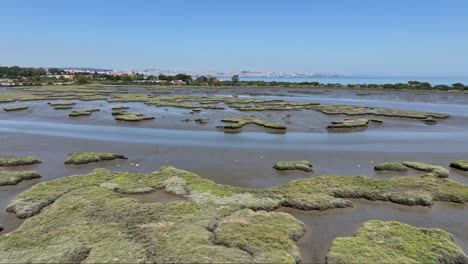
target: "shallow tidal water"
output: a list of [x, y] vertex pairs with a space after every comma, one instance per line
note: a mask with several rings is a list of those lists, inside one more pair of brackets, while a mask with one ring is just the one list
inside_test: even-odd
[[[271, 97], [301, 101], [308, 100], [329, 103], [356, 104], [392, 108], [450, 113], [453, 117], [434, 126], [428, 126], [419, 121], [411, 120], [384, 118], [384, 125], [372, 127], [364, 131], [348, 133], [328, 133], [323, 128], [329, 121], [341, 118], [308, 111], [292, 111], [291, 130], [284, 134], [273, 134], [249, 125], [238, 134], [226, 134], [215, 129], [216, 121], [223, 117], [241, 114], [232, 110], [218, 111], [202, 111], [201, 116], [212, 119], [206, 126], [193, 123], [181, 123], [179, 119], [192, 118], [186, 109], [158, 108], [138, 103], [79, 102], [81, 109], [100, 107], [104, 110], [91, 116], [74, 119], [67, 118], [68, 111], [51, 110], [45, 101], [12, 103], [1, 105], [22, 104], [32, 105], [32, 109], [15, 113], [0, 112], [0, 156], [14, 156], [35, 155], [44, 163], [31, 166], [12, 168], [6, 170], [36, 170], [42, 175], [41, 179], [27, 181], [14, 186], [0, 187], [0, 224], [6, 227], [2, 234], [16, 229], [23, 221], [3, 210], [12, 198], [39, 182], [71, 175], [85, 174], [99, 167], [120, 171], [147, 173], [157, 170], [161, 166], [168, 165], [194, 172], [218, 183], [255, 188], [266, 188], [286, 183], [295, 179], [320, 176], [324, 174], [357, 175], [386, 179], [397, 176], [410, 175], [418, 176], [422, 173], [412, 170], [401, 173], [384, 173], [374, 171], [373, 166], [380, 162], [410, 160], [440, 165], [448, 169], [451, 161], [459, 159], [468, 159], [468, 108], [466, 95], [401, 93], [379, 91], [365, 96], [355, 96], [363, 91], [355, 90], [323, 91], [324, 94], [306, 94], [303, 89], [278, 89], [222, 90], [229, 96]], [[438, 227], [452, 233], [457, 244], [468, 253], [468, 207], [449, 203], [437, 203], [431, 207], [410, 207], [384, 202], [374, 202], [363, 200], [353, 200], [354, 208], [320, 211], [303, 211], [286, 208], [277, 210], [292, 214], [306, 224], [307, 231], [304, 237], [298, 241], [304, 263], [323, 263], [332, 240], [339, 236], [350, 236], [366, 221], [375, 219], [394, 220], [420, 227]], [[130, 159], [109, 161], [78, 166], [62, 164], [69, 153], [80, 151], [111, 152], [127, 155]], [[115, 122], [110, 115], [110, 108], [117, 105], [127, 105], [143, 113], [157, 115], [157, 120], [139, 123]], [[297, 171], [276, 171], [271, 167], [279, 160], [309, 160], [314, 166], [314, 172], [309, 173]], [[170, 202], [181, 198], [157, 190], [147, 194], [127, 196], [144, 202]], [[449, 179], [468, 184], [468, 173], [451, 168]], [[266, 119], [283, 120], [285, 112], [258, 113]], [[189, 91], [182, 89], [176, 92], [208, 94], [217, 93], [211, 90]], [[145, 92], [140, 88], [135, 88], [139, 92]]]

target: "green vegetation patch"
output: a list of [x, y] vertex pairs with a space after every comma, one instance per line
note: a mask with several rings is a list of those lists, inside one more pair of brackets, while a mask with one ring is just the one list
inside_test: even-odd
[[433, 165], [420, 162], [415, 162], [407, 161], [402, 163], [404, 165], [410, 168], [421, 171], [432, 173], [438, 177], [441, 178], [447, 178], [449, 175], [449, 171], [446, 169], [440, 166]]
[[468, 171], [468, 160], [459, 160], [451, 162], [450, 167], [451, 167], [461, 170]]
[[367, 128], [369, 123], [369, 120], [367, 119], [345, 119], [341, 121], [333, 121], [328, 127], [327, 125], [327, 129], [346, 129], [363, 128]]
[[139, 113], [133, 113], [122, 111], [115, 111], [111, 114], [116, 116], [115, 119], [115, 120], [122, 121], [133, 121], [133, 122], [137, 121], [152, 120], [156, 118], [152, 116], [147, 116], [143, 114]]
[[49, 102], [48, 104], [53, 107], [64, 106], [72, 106], [76, 104], [75, 102]]
[[[293, 240], [300, 238], [304, 232], [304, 226], [300, 221], [285, 213], [246, 210], [232, 203], [216, 203], [207, 199], [177, 201], [168, 203], [142, 203], [137, 200], [125, 198], [118, 194], [129, 191], [128, 187], [152, 186], [175, 190], [176, 178], [184, 179], [195, 178], [184, 188], [196, 190], [209, 187], [210, 183], [193, 174], [167, 167], [148, 175], [124, 173], [114, 173], [100, 168], [85, 176], [73, 176], [38, 184], [21, 195], [9, 209], [35, 205], [45, 207], [46, 203], [50, 205], [39, 214], [26, 220], [17, 230], [11, 232], [6, 236], [0, 236], [0, 259], [6, 262], [17, 263], [41, 262], [55, 263], [84, 262], [95, 263], [225, 263], [295, 263], [300, 261], [299, 251]], [[198, 181], [206, 181], [203, 185]]]
[[29, 108], [29, 106], [23, 105], [19, 106], [15, 106], [7, 107], [3, 108], [4, 111], [15, 111], [24, 110]]
[[99, 162], [118, 159], [126, 159], [128, 158], [123, 155], [111, 153], [107, 153], [87, 152], [77, 152], [70, 155], [69, 156], [65, 162], [65, 164], [71, 164], [80, 165], [89, 163], [94, 162]]
[[458, 246], [453, 241], [453, 237], [448, 233], [440, 229], [430, 228], [419, 228], [393, 221], [387, 222], [373, 220], [366, 223], [359, 229], [354, 237], [342, 237], [336, 238], [333, 242], [327, 258], [327, 264], [364, 263], [468, 263], [468, 258]]
[[374, 169], [378, 171], [393, 171], [397, 172], [408, 171], [408, 167], [407, 167], [400, 162], [385, 162], [387, 163], [382, 163], [375, 166]]
[[130, 108], [126, 106], [115, 106], [117, 107], [112, 107], [112, 111], [122, 110], [126, 110]]
[[40, 175], [40, 174], [34, 171], [26, 171], [14, 172], [10, 171], [0, 170], [0, 186], [11, 185], [15, 185], [22, 181], [27, 180], [33, 179], [42, 177]]
[[72, 117], [87, 115], [91, 115], [93, 112], [97, 112], [101, 110], [99, 109], [95, 108], [97, 109], [78, 110], [72, 111], [73, 112], [69, 113], [69, 116]]
[[274, 167], [277, 170], [300, 170], [308, 172], [311, 172], [312, 170], [312, 165], [309, 161], [303, 160], [299, 160], [301, 161], [280, 161], [275, 164]]
[[0, 158], [0, 167], [6, 167], [23, 166], [36, 164], [41, 162], [40, 160], [33, 156], [25, 156], [23, 157], [18, 157], [4, 158]]
[[244, 125], [249, 124], [254, 124], [268, 128], [275, 129], [282, 129], [280, 130], [286, 129], [286, 126], [278, 122], [266, 121], [262, 119], [254, 117], [235, 117], [233, 118], [228, 118], [222, 119], [222, 123], [223, 122], [233, 123], [232, 124], [226, 125], [221, 128], [228, 129], [239, 129], [243, 127]]

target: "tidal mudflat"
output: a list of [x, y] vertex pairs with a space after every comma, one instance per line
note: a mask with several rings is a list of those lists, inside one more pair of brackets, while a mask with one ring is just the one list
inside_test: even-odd
[[[31, 232], [41, 232], [35, 223], [49, 219], [68, 222], [76, 228], [56, 234], [64, 238], [74, 232], [81, 233], [79, 225], [85, 222], [107, 234], [123, 232], [123, 240], [116, 240], [116, 246], [124, 244], [136, 254], [127, 256], [151, 260], [183, 262], [187, 260], [181, 252], [190, 247], [188, 241], [176, 240], [180, 234], [198, 234], [196, 244], [205, 250], [191, 253], [201, 259], [207, 251], [219, 257], [211, 260], [280, 261], [311, 263], [323, 263], [336, 237], [351, 237], [366, 222], [372, 220], [396, 221], [416, 227], [440, 228], [453, 235], [453, 242], [468, 253], [467, 209], [464, 203], [465, 186], [452, 193], [447, 191], [468, 184], [468, 175], [462, 166], [449, 166], [455, 161], [468, 159], [468, 108], [464, 94], [430, 93], [427, 102], [415, 92], [378, 92], [364, 97], [351, 90], [327, 91], [317, 94], [317, 89], [267, 89], [259, 88], [214, 90], [210, 89], [166, 89], [124, 88], [87, 89], [85, 93], [74, 95], [69, 90], [55, 93], [58, 101], [45, 97], [12, 96], [27, 101], [27, 110], [0, 113], [1, 157], [19, 157], [34, 156], [43, 163], [1, 168], [10, 172], [35, 171], [42, 177], [20, 181], [16, 185], [0, 186], [0, 225], [5, 228], [0, 235], [0, 242], [7, 246]], [[41, 209], [25, 221], [6, 211], [7, 206], [45, 183], [72, 175], [85, 175], [97, 168], [104, 168], [118, 172], [129, 172], [143, 181], [134, 183], [116, 174], [103, 182], [93, 182], [68, 193], [57, 201], [43, 203]], [[319, 181], [324, 174], [351, 176], [364, 176], [366, 180], [353, 184], [353, 192], [371, 183], [383, 192], [376, 194], [362, 192], [353, 196], [340, 182], [331, 193], [304, 187], [308, 181]], [[112, 257], [108, 250], [87, 235], [94, 246], [86, 247], [76, 241], [64, 246], [71, 254], [56, 260], [104, 260], [114, 257], [127, 261], [125, 253], [117, 252]], [[161, 167], [169, 165], [193, 173], [224, 187], [200, 182], [192, 183], [181, 189], [182, 181], [159, 174], [159, 179], [148, 185], [140, 183], [149, 181], [142, 174], [151, 175]], [[264, 127], [246, 123], [237, 134], [225, 134], [216, 127], [228, 124], [222, 120], [249, 120], [253, 118], [284, 125], [286, 132], [278, 134]], [[128, 159], [105, 160], [77, 166], [63, 164], [69, 155], [81, 152], [125, 155]], [[334, 121], [347, 119], [381, 119], [383, 123], [369, 122], [367, 130], [328, 131], [326, 127]], [[277, 170], [272, 166], [280, 161], [304, 161], [313, 164], [313, 171]], [[106, 212], [85, 206], [83, 211], [69, 211], [78, 218], [70, 219], [57, 213], [81, 204], [88, 199], [102, 205]], [[112, 114], [117, 110], [157, 118], [135, 122], [118, 122]], [[277, 223], [278, 244], [267, 244], [268, 238], [258, 236], [257, 231], [270, 232], [267, 223]], [[128, 216], [112, 226], [102, 225], [97, 220], [107, 219], [110, 212]], [[222, 201], [230, 207], [217, 211], [218, 205], [202, 210], [193, 205], [193, 201], [207, 203]], [[432, 167], [424, 169], [414, 162], [403, 166], [405, 161], [418, 162], [442, 167], [445, 178], [435, 176]], [[407, 176], [397, 183], [404, 187], [412, 181], [407, 193], [386, 185], [393, 177]], [[406, 170], [374, 170], [377, 165], [388, 162], [402, 165]], [[69, 117], [68, 113], [76, 109], [101, 109], [88, 115]], [[421, 192], [421, 196], [409, 198], [424, 206], [399, 205], [394, 202], [407, 204], [405, 195]], [[237, 209], [231, 195], [238, 195], [235, 201], [248, 202], [251, 211]], [[44, 249], [31, 245], [30, 251], [20, 254], [26, 258], [42, 253]], [[199, 219], [192, 223], [182, 219], [188, 209]], [[162, 244], [166, 230], [174, 246], [166, 249]], [[74, 108], [57, 111], [49, 104], [54, 102]], [[427, 118], [436, 119], [438, 124], [429, 126], [424, 122]], [[13, 101], [2, 103], [2, 108], [21, 104]], [[337, 112], [331, 113], [329, 104], [340, 104]], [[272, 188], [278, 194], [284, 193], [283, 198], [264, 191]], [[52, 191], [46, 188], [32, 196], [37, 197]], [[291, 182], [299, 179], [305, 183], [292, 188]], [[203, 119], [207, 122], [182, 122], [187, 119]], [[139, 212], [145, 208], [154, 213], [143, 216]], [[422, 188], [424, 179], [436, 182]], [[113, 203], [126, 205], [116, 212]], [[347, 185], [357, 177], [342, 178]], [[375, 109], [393, 109], [388, 115]], [[385, 189], [373, 181], [385, 182]], [[196, 178], [179, 176], [189, 182]], [[80, 218], [80, 213], [96, 216]], [[149, 229], [155, 236], [143, 235]], [[130, 183], [134, 189], [122, 188]], [[425, 204], [429, 196], [435, 200]], [[218, 241], [212, 244], [213, 233]], [[368, 199], [349, 199], [355, 196]], [[146, 253], [142, 248], [155, 250]], [[8, 233], [10, 238], [1, 240]]]

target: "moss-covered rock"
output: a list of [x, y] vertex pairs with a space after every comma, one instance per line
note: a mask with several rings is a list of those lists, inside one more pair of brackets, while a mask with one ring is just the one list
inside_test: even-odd
[[387, 163], [382, 163], [375, 166], [374, 169], [378, 171], [393, 171], [397, 172], [408, 171], [408, 167], [407, 167], [400, 162], [385, 162]]
[[156, 118], [152, 116], [147, 116], [143, 114], [139, 113], [119, 112], [121, 113], [113, 112], [113, 115], [117, 116], [114, 118], [119, 121], [130, 121], [135, 122], [137, 121], [152, 120]]
[[128, 158], [123, 155], [111, 153], [107, 153], [87, 152], [77, 152], [69, 155], [69, 156], [65, 162], [65, 164], [71, 164], [80, 165], [89, 163], [94, 162], [98, 162], [111, 160], [118, 159], [126, 159]]
[[34, 171], [22, 171], [16, 172], [10, 171], [0, 170], [0, 186], [11, 185], [15, 185], [22, 181], [27, 180], [33, 179], [42, 177], [40, 175], [40, 174]]
[[15, 106], [7, 107], [3, 108], [4, 111], [13, 111], [24, 110], [29, 108], [29, 106], [23, 105], [19, 106]]
[[76, 110], [69, 113], [69, 116], [72, 117], [87, 115], [91, 115], [93, 112], [97, 112], [101, 110], [99, 109], [87, 109], [85, 110]]
[[446, 169], [440, 166], [433, 165], [420, 162], [415, 162], [407, 161], [402, 163], [404, 165], [410, 168], [421, 171], [432, 173], [438, 177], [441, 178], [447, 178], [449, 175], [449, 171]]
[[224, 129], [238, 129], [243, 127], [244, 125], [249, 124], [254, 124], [268, 128], [274, 129], [278, 129], [283, 130], [287, 127], [280, 123], [276, 122], [266, 121], [262, 119], [254, 117], [235, 117], [233, 118], [228, 118], [222, 119], [222, 123], [223, 122], [233, 123], [228, 125], [223, 126]]
[[42, 162], [34, 156], [25, 156], [23, 157], [12, 157], [0, 158], [0, 167], [8, 167], [23, 166], [37, 164]]
[[459, 160], [451, 162], [450, 167], [452, 167], [460, 170], [467, 171], [468, 171], [468, 160]]
[[333, 242], [327, 258], [327, 264], [366, 263], [453, 263], [468, 263], [468, 258], [458, 246], [453, 241], [453, 237], [448, 233], [440, 229], [430, 228], [418, 228], [397, 222], [386, 222], [374, 220], [365, 223], [362, 227], [358, 229], [355, 237], [342, 237], [336, 238]]
[[280, 161], [276, 163], [273, 167], [277, 170], [300, 170], [308, 172], [311, 172], [312, 170], [312, 165], [309, 161], [303, 160], [299, 160], [301, 161]]
[[112, 111], [122, 110], [126, 110], [130, 108], [127, 106], [115, 106], [117, 107], [112, 107]]

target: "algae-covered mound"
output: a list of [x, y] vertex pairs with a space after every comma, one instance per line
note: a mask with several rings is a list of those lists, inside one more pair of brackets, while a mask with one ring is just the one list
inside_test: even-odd
[[427, 172], [435, 174], [437, 177], [442, 178], [446, 178], [450, 175], [449, 174], [448, 170], [440, 166], [433, 165], [419, 162], [415, 162], [408, 161], [401, 163], [404, 165], [410, 168], [412, 168], [416, 170]]
[[120, 112], [115, 112], [115, 111], [111, 114], [116, 115], [115, 120], [122, 121], [132, 121], [134, 122], [136, 121], [151, 120], [156, 118], [152, 116], [147, 116], [143, 114], [139, 113]]
[[20, 171], [16, 172], [10, 171], [0, 170], [0, 186], [11, 185], [15, 185], [22, 181], [27, 180], [33, 179], [42, 177], [40, 175], [40, 174], [34, 171]]
[[42, 162], [34, 156], [25, 156], [23, 157], [14, 157], [4, 158], [0, 158], [0, 167], [6, 167], [23, 166], [37, 164]]
[[[15, 199], [16, 207], [49, 207], [39, 214], [28, 219], [16, 230], [11, 232], [6, 236], [0, 236], [0, 260], [10, 263], [69, 263], [73, 262], [100, 263], [275, 263], [300, 263], [300, 253], [293, 241], [301, 237], [305, 230], [304, 225], [292, 216], [284, 213], [246, 210], [228, 198], [241, 189], [218, 185], [190, 173], [167, 167], [148, 175], [125, 173], [114, 173], [100, 168], [85, 176], [73, 176], [38, 184]], [[142, 188], [143, 186], [188, 192], [200, 197], [196, 200], [191, 199], [166, 203], [142, 203], [137, 200], [121, 197], [120, 193]], [[210, 196], [219, 197], [220, 201], [211, 201]]]
[[420, 162], [404, 161], [406, 162], [390, 162], [379, 164], [375, 166], [375, 170], [382, 171], [407, 171], [409, 167], [410, 168], [421, 171], [431, 173], [440, 178], [447, 178], [449, 175], [449, 171], [444, 168], [440, 166], [428, 164]]
[[440, 263], [468, 263], [468, 258], [458, 246], [454, 243], [451, 235], [444, 230], [433, 228], [419, 228], [393, 221], [387, 222], [373, 220], [366, 223], [359, 229], [354, 237], [342, 237], [336, 238], [333, 242], [327, 258], [327, 264], [366, 263]]
[[75, 102], [49, 102], [48, 104], [53, 107], [64, 106], [72, 106], [76, 104]]
[[387, 163], [382, 163], [375, 166], [374, 169], [378, 171], [393, 171], [397, 172], [408, 171], [408, 167], [407, 167], [400, 162], [385, 162]]
[[13, 111], [24, 110], [29, 108], [29, 106], [23, 105], [19, 106], [15, 106], [7, 107], [3, 108], [4, 111]]
[[468, 171], [468, 160], [459, 160], [451, 162], [450, 167], [465, 171]]
[[65, 162], [65, 164], [73, 164], [78, 165], [85, 164], [93, 162], [98, 162], [111, 160], [118, 159], [126, 159], [128, 158], [123, 155], [111, 153], [107, 153], [87, 152], [77, 152], [70, 155], [69, 156]]
[[233, 123], [232, 124], [226, 125], [223, 126], [224, 129], [238, 129], [242, 127], [247, 124], [254, 124], [268, 128], [275, 129], [282, 129], [280, 130], [287, 129], [285, 128], [287, 127], [280, 123], [276, 122], [266, 121], [262, 119], [254, 117], [236, 117], [232, 118], [228, 118], [222, 119], [222, 123], [223, 122]]
[[280, 161], [275, 164], [274, 167], [277, 170], [300, 170], [308, 172], [311, 172], [312, 170], [312, 165], [309, 161], [303, 160], [299, 160], [301, 161]]
[[84, 110], [76, 110], [69, 113], [69, 116], [72, 117], [87, 115], [91, 115], [93, 111], [94, 112], [97, 112], [101, 110], [99, 109], [88, 109]]
[[73, 190], [87, 186], [97, 185], [121, 193], [141, 193], [163, 188], [168, 192], [185, 197], [198, 203], [206, 203], [210, 202], [221, 205], [234, 205], [255, 210], [271, 210], [280, 206], [285, 206], [308, 210], [324, 210], [332, 208], [346, 207], [352, 204], [344, 198], [364, 198], [370, 200], [377, 200], [388, 201], [408, 205], [431, 205], [433, 201], [447, 201], [459, 203], [468, 202], [468, 186], [446, 179], [437, 178], [434, 174], [427, 174], [420, 177], [411, 176], [397, 177], [389, 179], [376, 179], [359, 176], [346, 176], [326, 175], [312, 178], [300, 179], [270, 189], [250, 189], [218, 184], [192, 173], [171, 167], [163, 167], [148, 175], [134, 173], [114, 172], [104, 169], [98, 169], [87, 175], [81, 176], [72, 176], [37, 184], [11, 201], [7, 208], [9, 212], [14, 212], [20, 217], [28, 217], [37, 213], [43, 208], [52, 203], [61, 196]]
[[328, 127], [327, 125], [327, 129], [346, 129], [363, 128], [367, 128], [369, 123], [369, 120], [367, 119], [345, 119], [341, 121], [333, 121]]
[[126, 110], [130, 108], [127, 106], [115, 106], [117, 107], [112, 107], [112, 111], [122, 110]]

